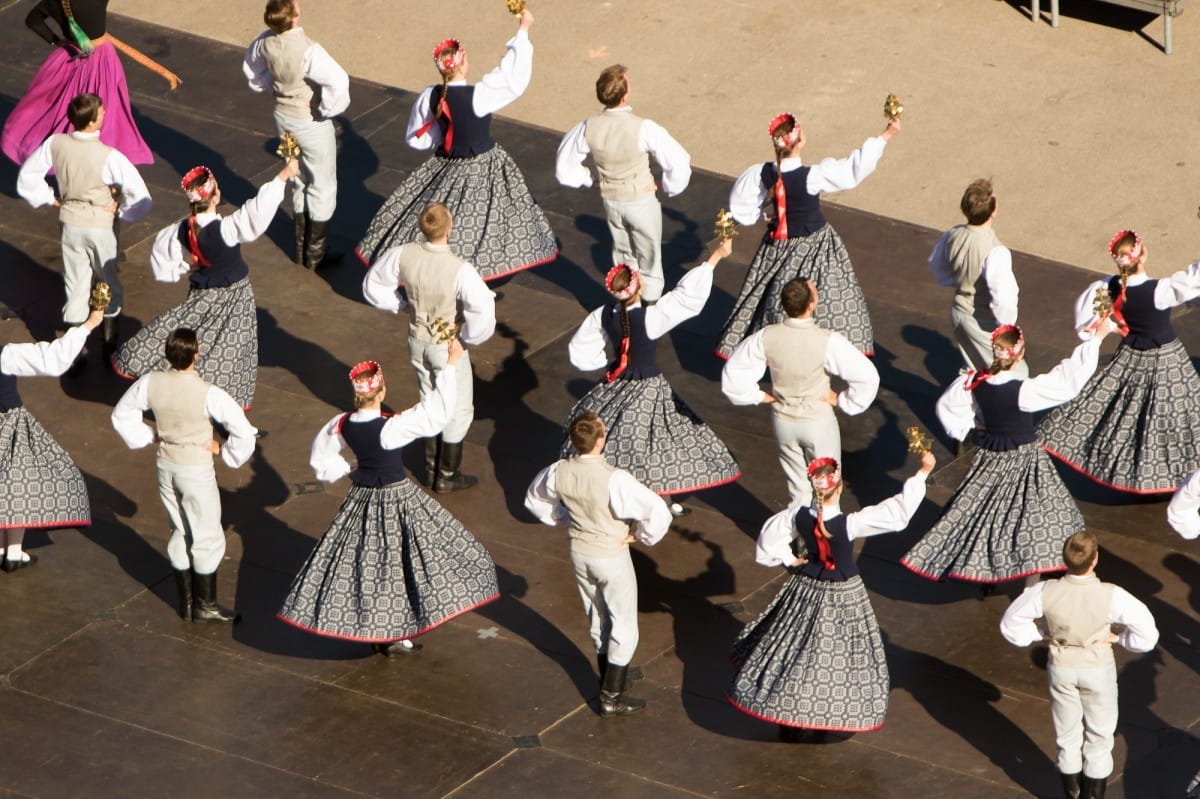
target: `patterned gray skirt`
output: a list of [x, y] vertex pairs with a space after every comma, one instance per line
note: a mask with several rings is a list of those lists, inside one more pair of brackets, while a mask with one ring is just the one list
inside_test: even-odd
[[740, 710], [759, 719], [791, 727], [852, 732], [872, 731], [883, 725], [888, 705], [889, 675], [878, 624], [860, 576], [843, 582], [823, 581], [794, 573], [763, 613], [743, 629], [732, 646], [731, 657], [736, 669], [726, 694], [730, 702]]
[[91, 523], [90, 508], [86, 487], [80, 472], [68, 455], [24, 407], [16, 407], [0, 414], [0, 528], [42, 528], [83, 526]]
[[998, 583], [1032, 574], [1063, 570], [1062, 547], [1068, 537], [1084, 528], [1084, 520], [1048, 456], [1036, 441], [1008, 451], [978, 450], [960, 486], [948, 502], [937, 522], [900, 562], [922, 576], [935, 580], [954, 579], [987, 583]]
[[558, 251], [555, 237], [543, 212], [533, 198], [517, 165], [502, 147], [497, 145], [484, 154], [468, 158], [432, 157], [409, 175], [385, 202], [370, 223], [355, 252], [366, 265], [371, 265], [388, 249], [405, 243], [424, 240], [418, 226], [419, 214], [429, 203], [445, 203], [454, 218], [450, 242], [455, 254], [473, 264], [482, 278], [488, 280], [553, 261]]
[[813, 281], [819, 293], [814, 319], [822, 327], [842, 334], [859, 350], [868, 354], [873, 353], [873, 332], [866, 302], [844, 244], [832, 226], [827, 224], [810, 236], [777, 241], [765, 236], [748, 269], [732, 312], [722, 332], [716, 354], [727, 359], [741, 341], [766, 326], [783, 321], [785, 316], [779, 300], [783, 286], [792, 279], [805, 277]]
[[1151, 350], [1137, 350], [1121, 345], [1110, 363], [1089, 381], [1077, 398], [1052, 411], [1039, 426], [1039, 436], [1050, 453], [1098, 483], [1132, 493], [1170, 493], [1200, 466], [1200, 379], [1182, 343], [1176, 340]]
[[294, 580], [278, 616], [284, 621], [318, 635], [381, 644], [415, 636], [499, 597], [495, 566], [486, 549], [446, 510], [408, 479], [380, 488], [353, 486], [333, 521]]
[[154, 318], [121, 346], [114, 358], [114, 366], [119, 373], [133, 380], [150, 372], [170, 369], [163, 352], [167, 338], [176, 328], [190, 328], [196, 332], [200, 349], [197, 371], [201, 378], [225, 390], [244, 408], [250, 408], [255, 393], [258, 364], [258, 342], [256, 304], [248, 277], [228, 287], [190, 290], [184, 302]]
[[671, 494], [713, 487], [735, 481], [742, 473], [729, 450], [710, 428], [695, 415], [673, 391], [665, 377], [659, 376], [643, 379], [623, 379], [599, 383], [573, 407], [568, 417], [559, 457], [568, 458], [576, 453], [566, 433], [571, 421], [582, 412], [591, 411], [599, 415], [605, 426], [607, 437], [604, 453], [609, 463], [628, 472], [656, 493]]

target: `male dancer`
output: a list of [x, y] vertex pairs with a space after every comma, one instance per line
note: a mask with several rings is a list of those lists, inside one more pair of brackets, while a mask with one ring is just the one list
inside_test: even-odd
[[[1009, 607], [1001, 621], [1000, 631], [1011, 644], [1024, 647], [1041, 640], [1050, 641], [1048, 672], [1052, 715], [1056, 733], [1057, 761], [1067, 799], [1104, 799], [1108, 777], [1113, 769], [1112, 752], [1118, 716], [1117, 672], [1112, 650], [1114, 642], [1133, 652], [1150, 652], [1160, 636], [1148, 607], [1120, 587], [1100, 581], [1095, 572], [1099, 552], [1096, 537], [1085, 530], [1073, 534], [1064, 545], [1063, 558], [1069, 572], [1064, 578], [1039, 582], [1024, 591]], [[1043, 618], [1047, 631], [1044, 635], [1035, 622]], [[1121, 633], [1111, 631], [1114, 624], [1125, 626]]]
[[[159, 491], [169, 519], [171, 535], [166, 549], [175, 573], [180, 600], [179, 615], [194, 622], [232, 622], [238, 617], [217, 604], [217, 571], [225, 551], [220, 498], [211, 456], [219, 453], [226, 464], [234, 469], [245, 463], [253, 453], [258, 430], [250, 424], [238, 403], [225, 391], [202, 380], [194, 369], [200, 352], [196, 333], [184, 327], [171, 332], [164, 349], [171, 370], [153, 372], [138, 379], [117, 403], [111, 417], [114, 428], [131, 449], [139, 449], [155, 441], [159, 443], [157, 466]], [[223, 426], [230, 436], [223, 446], [213, 439], [213, 422]], [[144, 411], [154, 412], [155, 430], [143, 422]]]
[[663, 189], [669, 198], [685, 191], [691, 176], [690, 156], [664, 128], [650, 120], [634, 115], [629, 105], [630, 87], [627, 68], [619, 64], [605, 68], [596, 81], [596, 96], [605, 108], [601, 113], [579, 123], [566, 134], [559, 147], [556, 164], [556, 178], [560, 184], [574, 188], [593, 186], [592, 174], [582, 163], [590, 152], [597, 169], [607, 222], [613, 238], [613, 263], [637, 264], [643, 283], [643, 303], [654, 304], [663, 293], [664, 283], [661, 253], [662, 223], [661, 207], [656, 195], [657, 187], [649, 166], [649, 156], [653, 155], [663, 171]]
[[589, 622], [601, 676], [600, 711], [603, 717], [632, 714], [644, 708], [646, 701], [624, 695], [629, 669], [639, 638], [637, 614], [637, 584], [628, 546], [637, 540], [651, 547], [663, 538], [673, 517], [665, 501], [627, 472], [610, 466], [602, 455], [606, 439], [604, 425], [597, 414], [585, 411], [570, 423], [569, 435], [577, 454], [546, 467], [534, 479], [527, 492], [525, 505], [544, 525], [568, 524], [570, 557]]
[[263, 18], [269, 28], [251, 43], [244, 58], [243, 72], [254, 92], [272, 91], [275, 98], [274, 118], [279, 134], [291, 133], [300, 148], [301, 173], [292, 182], [295, 243], [294, 262], [315, 271], [325, 259], [330, 220], [335, 210], [337, 196], [336, 139], [332, 118], [344, 112], [350, 103], [348, 74], [330, 56], [321, 45], [311, 40], [300, 26], [300, 9], [297, 0], [268, 0]]
[[[818, 301], [816, 286], [810, 280], [794, 279], [784, 285], [780, 301], [788, 318], [751, 335], [736, 347], [722, 371], [722, 392], [736, 405], [770, 404], [780, 463], [788, 483], [790, 503], [809, 503], [813, 495], [807, 465], [816, 458], [841, 459], [840, 431], [833, 408], [837, 407], [850, 416], [864, 412], [876, 398], [880, 380], [873, 363], [842, 335], [817, 326], [812, 316]], [[831, 391], [830, 374], [847, 382], [847, 388], [839, 394]], [[772, 392], [761, 391], [758, 382], [769, 367]]]
[[[50, 136], [23, 164], [18, 175], [18, 193], [35, 208], [50, 204], [58, 207], [61, 226], [62, 260], [66, 299], [62, 312], [65, 325], [81, 325], [90, 313], [88, 302], [93, 281], [108, 283], [112, 297], [102, 327], [104, 361], [108, 364], [116, 348], [123, 293], [117, 272], [118, 245], [114, 219], [136, 222], [148, 213], [153, 203], [144, 181], [129, 159], [116, 149], [100, 142], [100, 133], [106, 111], [98, 95], [84, 93], [73, 98], [68, 107], [68, 118], [75, 131]], [[44, 177], [53, 168], [60, 190], [58, 199]]]
[[[473, 266], [453, 254], [448, 243], [452, 228], [452, 217], [447, 207], [437, 202], [424, 208], [419, 218], [419, 227], [426, 241], [391, 248], [370, 268], [362, 286], [365, 298], [375, 307], [394, 313], [409, 307], [411, 315], [408, 339], [411, 362], [417, 374], [421, 399], [433, 393], [435, 376], [449, 365], [456, 374], [457, 391], [454, 413], [440, 435], [426, 440], [427, 484], [439, 493], [468, 489], [477, 483], [476, 477], [460, 473], [465, 438], [473, 419], [473, 374], [467, 352], [454, 364], [448, 364], [447, 338], [451, 326], [462, 319], [456, 334], [465, 346], [480, 345], [492, 336], [496, 324], [494, 296]], [[408, 302], [399, 297], [398, 288], [403, 283]]]
[[[956, 288], [951, 313], [955, 337], [968, 369], [982, 370], [990, 367], [992, 355], [991, 332], [1000, 325], [1015, 325], [1018, 313], [1018, 286], [1013, 274], [1011, 252], [999, 240], [993, 228], [997, 205], [991, 181], [979, 178], [966, 187], [959, 206], [968, 221], [945, 231], [927, 260], [938, 284]], [[1028, 376], [1028, 366], [1022, 363], [1014, 370], [1022, 380]]]

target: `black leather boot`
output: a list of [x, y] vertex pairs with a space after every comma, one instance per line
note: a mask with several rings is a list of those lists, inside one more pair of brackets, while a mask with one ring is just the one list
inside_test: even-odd
[[201, 574], [193, 571], [193, 592], [194, 598], [191, 618], [193, 622], [206, 622], [227, 623], [235, 621], [239, 618], [237, 613], [220, 607], [217, 603], [217, 581], [216, 572], [209, 574]]
[[324, 221], [318, 221], [310, 220], [304, 258], [304, 265], [311, 270], [315, 270], [323, 266], [326, 259], [328, 236], [330, 224], [328, 220]]
[[599, 699], [600, 713], [602, 717], [611, 717], [635, 713], [645, 708], [646, 702], [640, 699], [624, 696], [624, 688], [627, 676], [628, 666], [617, 666], [609, 664], [604, 672]]
[[119, 322], [119, 315], [114, 316], [105, 317], [102, 323], [102, 345], [103, 361], [108, 368], [112, 370], [112, 360], [118, 348]]
[[1082, 781], [1082, 773], [1075, 773], [1073, 774], [1061, 774], [1063, 788], [1066, 799], [1081, 799]]
[[1091, 778], [1083, 775], [1082, 780], [1082, 786], [1081, 799], [1104, 799], [1106, 794], [1107, 781], [1107, 777], [1097, 778]]
[[441, 436], [425, 438], [425, 456], [426, 484], [432, 489], [437, 477], [437, 470], [441, 444]]
[[463, 451], [463, 442], [449, 443], [442, 440], [439, 456], [437, 474], [433, 488], [436, 493], [447, 493], [472, 488], [477, 482], [477, 477], [460, 473]]
[[[622, 687], [622, 690], [626, 690], [629, 684], [643, 679], [644, 673], [640, 667], [633, 665], [628, 665], [625, 683]], [[607, 654], [597, 653], [597, 660], [598, 672], [600, 676], [600, 681], [602, 682], [608, 666]]]
[[294, 222], [295, 249], [293, 262], [300, 265], [305, 265], [305, 257], [309, 233], [309, 218], [307, 213], [296, 213], [293, 218]]
[[191, 569], [175, 570], [176, 584], [179, 596], [179, 613], [182, 619], [191, 621], [193, 612], [193, 573]]

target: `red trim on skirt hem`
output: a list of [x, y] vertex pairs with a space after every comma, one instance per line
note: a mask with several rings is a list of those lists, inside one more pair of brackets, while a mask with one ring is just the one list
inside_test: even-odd
[[952, 573], [948, 573], [943, 578], [923, 571], [910, 564], [907, 560], [902, 558], [899, 562], [912, 572], [924, 578], [938, 582], [946, 582], [950, 580], [954, 580], [976, 584], [997, 584], [1024, 578], [1032, 575], [1065, 571], [1065, 565], [1036, 569], [1009, 576], [998, 578], [983, 578]]
[[1174, 493], [1178, 487], [1174, 485], [1170, 487], [1158, 489], [1139, 489], [1120, 486], [1109, 483], [1096, 477], [1077, 464], [1068, 459], [1045, 444], [1041, 447], [1049, 454], [1063, 463], [1094, 482], [1117, 491], [1141, 495], [1154, 495], [1170, 493]]
[[725, 695], [728, 702], [740, 711], [757, 719], [782, 726], [793, 728], [830, 731], [835, 732], [849, 732], [854, 733], [875, 731], [883, 727], [884, 721], [870, 727], [843, 727], [799, 724], [788, 722], [762, 715], [751, 710], [738, 703], [727, 691]]
[[500, 594], [498, 593], [489, 598], [456, 612], [417, 632], [401, 637], [377, 638], [361, 637], [335, 633], [316, 629], [299, 623], [284, 616], [280, 613], [275, 614], [278, 619], [301, 630], [324, 637], [370, 644], [385, 644], [417, 637], [451, 620], [476, 609], [500, 598]]
[[58, 521], [38, 523], [12, 524], [0, 524], [0, 529], [36, 529], [59, 528], [67, 528], [89, 526], [93, 523], [88, 519], [86, 520], [76, 520]]
[[706, 490], [728, 484], [737, 481], [744, 474], [740, 469], [736, 474], [731, 477], [699, 486], [668, 489], [654, 492], [660, 496], [668, 497], [677, 494]]

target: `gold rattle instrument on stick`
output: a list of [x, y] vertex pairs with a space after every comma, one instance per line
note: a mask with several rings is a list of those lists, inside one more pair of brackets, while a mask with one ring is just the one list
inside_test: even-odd
[[720, 240], [731, 239], [738, 234], [734, 220], [731, 211], [723, 208], [718, 212], [714, 225], [714, 235]]
[[884, 113], [886, 118], [890, 121], [897, 121], [901, 119], [904, 111], [904, 107], [900, 98], [893, 94], [888, 94], [885, 100], [884, 107]]
[[440, 344], [447, 343], [454, 339], [458, 334], [459, 330], [458, 326], [440, 317], [434, 319], [430, 326], [435, 339], [435, 343]]
[[1111, 294], [1106, 286], [1096, 289], [1093, 301], [1093, 313], [1100, 317], [1103, 317], [1111, 314], [1113, 309], [1113, 300]]
[[276, 155], [285, 160], [291, 160], [298, 159], [301, 154], [301, 149], [297, 141], [291, 132], [284, 132], [280, 138], [276, 151]]
[[105, 282], [97, 282], [94, 286], [90, 294], [88, 303], [90, 309], [94, 311], [107, 309], [112, 299], [111, 287]]
[[513, 16], [520, 16], [525, 11], [526, 7], [524, 0], [505, 0], [507, 9]]
[[923, 454], [930, 451], [934, 443], [932, 438], [923, 433], [920, 428], [911, 425], [906, 431], [909, 452], [917, 454]]

